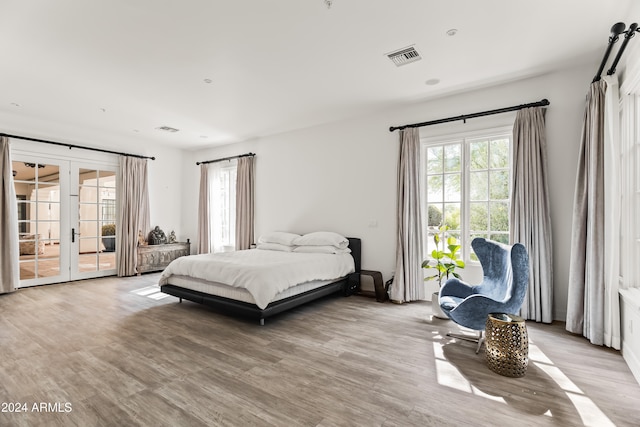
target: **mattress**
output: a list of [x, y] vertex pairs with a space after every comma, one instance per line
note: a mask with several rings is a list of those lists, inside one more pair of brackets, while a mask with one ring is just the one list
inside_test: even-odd
[[281, 293], [290, 288], [307, 282], [320, 281], [333, 282], [355, 271], [354, 258], [349, 254], [299, 253], [257, 249], [251, 249], [225, 253], [205, 254], [181, 257], [171, 262], [161, 274], [159, 285], [174, 284], [173, 278], [177, 276], [187, 277], [195, 283], [214, 283], [245, 290], [252, 296], [254, 303], [262, 310]]
[[[257, 304], [251, 293], [245, 289], [214, 282], [182, 276], [174, 276], [169, 278], [167, 283], [179, 287], [221, 297], [252, 304]], [[306, 282], [289, 288], [275, 295], [271, 302], [277, 301], [301, 294], [311, 290], [318, 289], [338, 280], [322, 280]]]

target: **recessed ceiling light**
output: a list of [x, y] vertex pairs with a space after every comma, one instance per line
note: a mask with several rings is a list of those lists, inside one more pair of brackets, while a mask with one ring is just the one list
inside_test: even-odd
[[205, 139], [209, 137], [206, 135], [200, 135], [200, 139], [201, 138]]
[[450, 29], [446, 31], [446, 34], [449, 36], [455, 36], [457, 34], [458, 30], [456, 29]]
[[133, 132], [139, 133], [139, 130], [137, 129], [133, 129]]
[[440, 81], [440, 80], [436, 78], [433, 78], [426, 81], [425, 80], [425, 84], [430, 86], [437, 85]]
[[205, 81], [204, 82], [208, 84], [212, 83], [212, 79], [207, 78], [203, 80]]
[[21, 104], [13, 102], [9, 104], [12, 106], [17, 107], [21, 107]]
[[106, 113], [106, 109], [104, 108], [100, 108], [100, 111], [104, 113]]

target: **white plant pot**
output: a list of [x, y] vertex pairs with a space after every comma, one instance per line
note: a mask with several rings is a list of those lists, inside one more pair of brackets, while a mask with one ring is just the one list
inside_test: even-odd
[[440, 319], [444, 319], [448, 320], [449, 318], [442, 310], [439, 304], [439, 292], [434, 292], [432, 295], [432, 310], [433, 316]]

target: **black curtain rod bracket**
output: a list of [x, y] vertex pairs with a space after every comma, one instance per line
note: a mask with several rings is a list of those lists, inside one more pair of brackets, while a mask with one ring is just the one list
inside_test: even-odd
[[526, 108], [551, 105], [547, 99], [542, 99], [541, 101], [509, 107], [497, 109], [476, 113], [452, 117], [419, 123], [411, 124], [395, 127], [390, 127], [388, 131], [392, 132], [396, 130], [402, 130], [408, 128], [412, 128], [421, 127], [444, 123], [462, 120], [465, 124], [467, 119], [514, 111]]
[[155, 160], [155, 157], [151, 157], [127, 153], [119, 152], [114, 151], [110, 150], [88, 147], [65, 143], [21, 136], [17, 135], [13, 135], [4, 133], [0, 133], [0, 136], [5, 136], [9, 138], [19, 139], [29, 141], [43, 143], [60, 146], [67, 147], [70, 149], [75, 148], [106, 153], [119, 155], [128, 157], [132, 157], [146, 159]]
[[618, 41], [620, 34], [624, 33], [626, 26], [623, 22], [618, 22], [611, 27], [611, 35], [608, 40], [608, 45], [600, 65], [592, 83], [601, 80], [601, 74], [605, 66], [614, 44]]
[[200, 162], [196, 162], [196, 165], [206, 164], [219, 162], [244, 157], [251, 157], [255, 156], [255, 153], [253, 153], [249, 152], [244, 154], [226, 157], [217, 159], [204, 161]]
[[638, 29], [638, 23], [632, 23], [629, 28], [625, 33], [625, 37], [609, 70], [607, 71], [607, 75], [612, 75], [616, 72], [616, 67], [625, 50], [627, 45], [632, 37], [633, 37]]

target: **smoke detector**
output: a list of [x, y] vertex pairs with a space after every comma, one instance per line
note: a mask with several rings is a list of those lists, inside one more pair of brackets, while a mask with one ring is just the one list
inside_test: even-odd
[[423, 59], [413, 46], [409, 46], [386, 54], [391, 61], [397, 66], [401, 66]]

